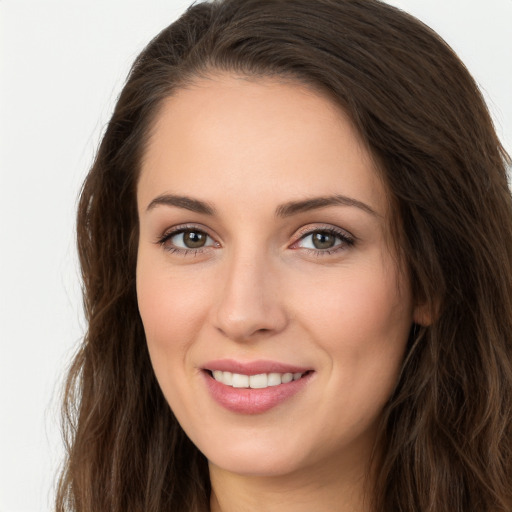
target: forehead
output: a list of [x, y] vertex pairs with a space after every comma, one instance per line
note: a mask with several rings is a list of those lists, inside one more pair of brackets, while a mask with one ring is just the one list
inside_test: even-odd
[[155, 121], [142, 163], [138, 194], [139, 203], [148, 203], [155, 195], [167, 192], [194, 196], [216, 203], [243, 197], [246, 203], [272, 206], [276, 203], [299, 199], [312, 195], [321, 196], [342, 194], [370, 204], [374, 210], [384, 215], [387, 207], [387, 195], [370, 155], [343, 110], [324, 96], [300, 84], [266, 78], [250, 79], [235, 76], [219, 75], [197, 81], [191, 86], [181, 89], [164, 101]]

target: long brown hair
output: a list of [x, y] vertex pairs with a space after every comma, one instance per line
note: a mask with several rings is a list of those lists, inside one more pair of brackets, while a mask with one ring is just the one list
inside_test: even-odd
[[136, 300], [135, 273], [138, 232], [135, 191], [144, 148], [162, 100], [197, 77], [223, 71], [252, 76], [281, 76], [312, 86], [343, 107], [374, 158], [391, 195], [395, 238], [403, 264], [410, 275], [415, 301], [427, 304], [433, 320], [429, 327], [414, 326], [399, 382], [384, 411], [380, 440], [384, 449], [373, 499], [375, 512], [494, 512], [512, 510], [512, 207], [505, 169], [509, 159], [496, 136], [491, 120], [476, 84], [455, 54], [434, 32], [414, 18], [377, 0], [229, 0], [195, 4], [177, 21], [160, 33], [136, 59], [81, 192], [77, 231], [88, 331], [70, 370], [65, 395], [64, 420], [68, 454], [59, 483], [56, 511], [119, 512], [208, 511], [210, 490], [206, 460], [185, 435], [163, 397], [152, 370]]

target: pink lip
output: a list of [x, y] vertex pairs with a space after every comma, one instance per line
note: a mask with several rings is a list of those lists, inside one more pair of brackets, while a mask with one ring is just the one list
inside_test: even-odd
[[311, 379], [313, 372], [311, 371], [299, 379], [282, 385], [268, 387], [263, 389], [237, 388], [225, 385], [215, 380], [207, 370], [218, 370], [249, 375], [254, 375], [264, 373], [304, 373], [312, 369], [268, 361], [256, 361], [248, 363], [243, 363], [230, 360], [211, 361], [206, 364], [202, 373], [207, 387], [212, 397], [218, 404], [232, 412], [240, 414], [258, 414], [263, 413], [281, 404], [303, 389]]
[[248, 362], [241, 362], [229, 359], [209, 361], [203, 365], [203, 369], [212, 371], [216, 370], [225, 371], [247, 375], [255, 375], [265, 373], [304, 373], [312, 368], [303, 367], [265, 360], [259, 360]]

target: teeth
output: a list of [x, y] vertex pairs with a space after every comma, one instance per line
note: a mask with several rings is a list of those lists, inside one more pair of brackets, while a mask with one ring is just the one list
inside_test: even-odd
[[281, 383], [281, 374], [277, 373], [272, 373], [268, 374], [268, 386], [273, 386], [280, 385]]
[[233, 373], [232, 376], [232, 386], [236, 388], [248, 388], [249, 386], [249, 376], [246, 375]]
[[255, 389], [260, 389], [268, 387], [268, 378], [266, 374], [259, 374], [257, 375], [253, 375], [249, 377], [249, 387]]
[[212, 373], [215, 380], [223, 384], [237, 388], [242, 388], [263, 389], [272, 386], [288, 383], [301, 378], [303, 374], [299, 372], [297, 373], [274, 373], [251, 375], [251, 376], [229, 372], [225, 372], [218, 370], [214, 370]]
[[282, 383], [288, 383], [292, 381], [293, 379], [293, 374], [291, 373], [286, 373], [282, 375], [281, 379]]

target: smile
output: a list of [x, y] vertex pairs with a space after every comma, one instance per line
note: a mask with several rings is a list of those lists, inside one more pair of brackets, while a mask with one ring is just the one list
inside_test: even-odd
[[238, 362], [233, 360], [218, 360], [206, 364], [202, 369], [203, 378], [210, 395], [217, 404], [234, 413], [241, 414], [261, 414], [287, 402], [294, 396], [305, 389], [315, 373], [312, 369], [269, 361]]
[[268, 387], [278, 386], [282, 384], [286, 384], [299, 379], [305, 374], [301, 372], [291, 373], [290, 372], [284, 373], [264, 373], [253, 375], [247, 375], [238, 373], [234, 373], [227, 371], [215, 370], [211, 372], [214, 379], [222, 384], [236, 388], [264, 389]]

